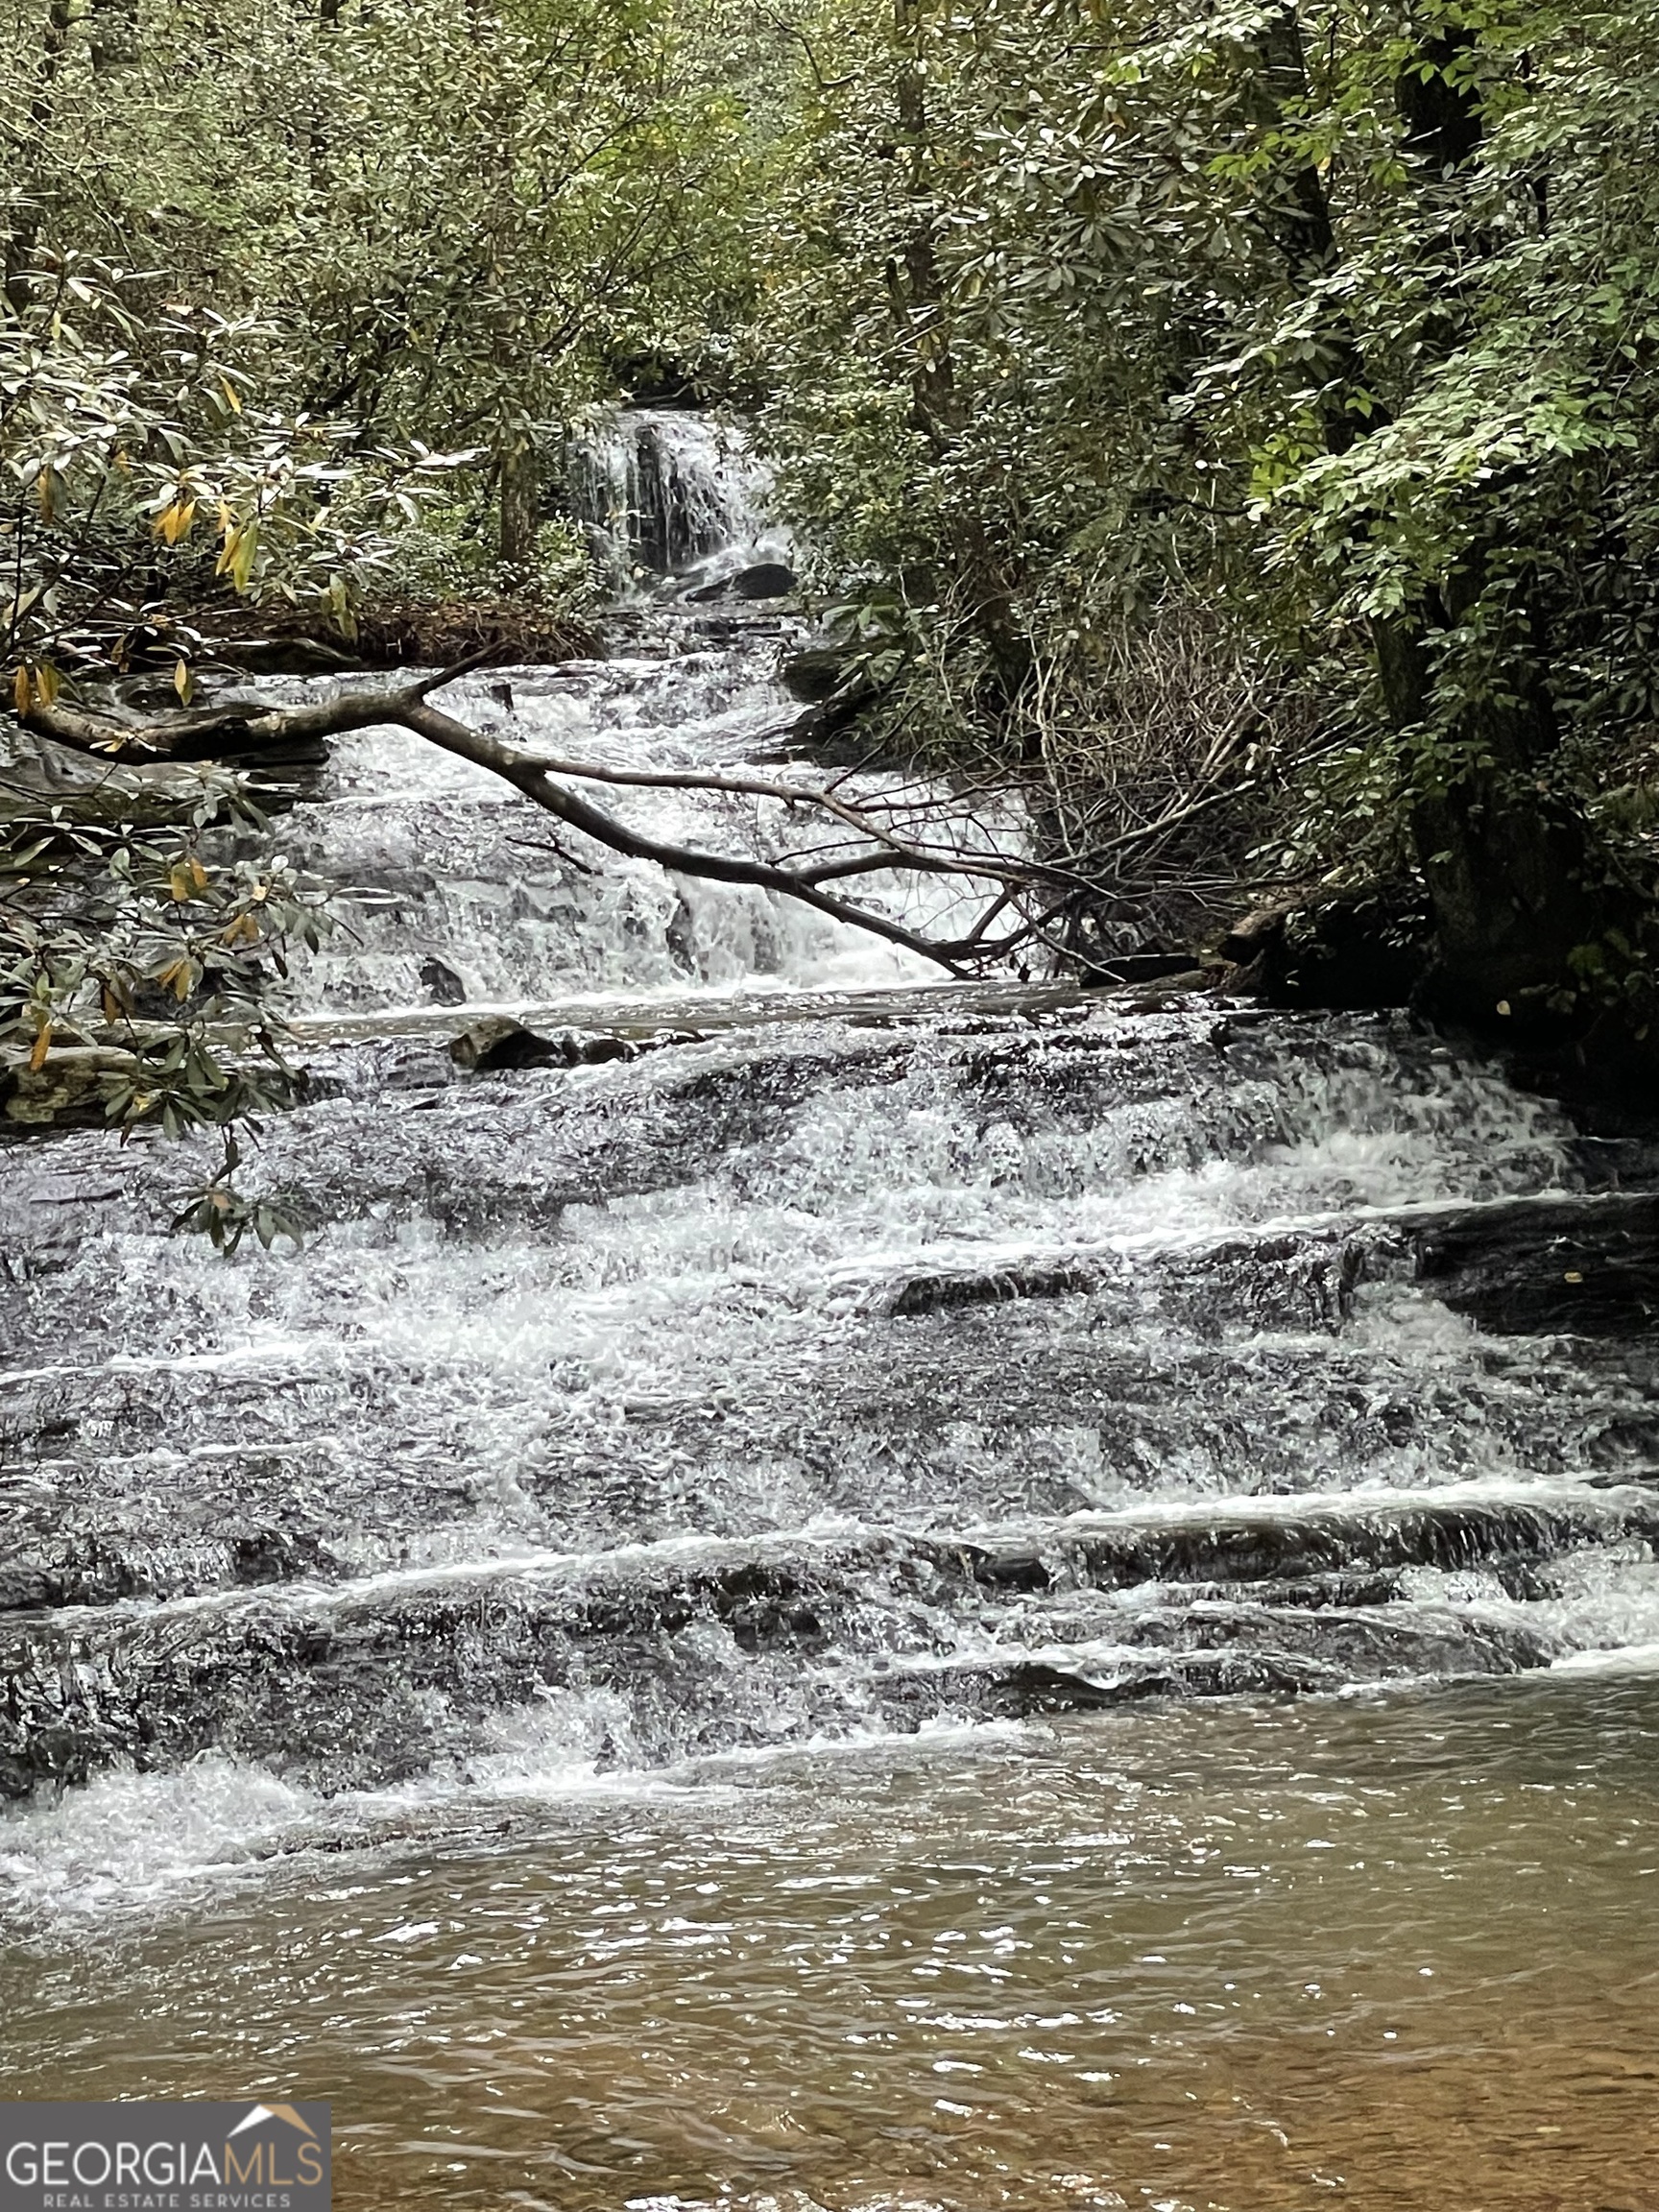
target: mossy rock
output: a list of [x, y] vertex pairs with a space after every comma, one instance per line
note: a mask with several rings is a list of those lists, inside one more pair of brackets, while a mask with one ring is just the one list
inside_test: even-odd
[[98, 1045], [51, 1047], [39, 1069], [31, 1069], [27, 1056], [19, 1052], [0, 1053], [0, 1118], [16, 1128], [103, 1124], [108, 1083], [129, 1076], [137, 1063], [132, 1052]]

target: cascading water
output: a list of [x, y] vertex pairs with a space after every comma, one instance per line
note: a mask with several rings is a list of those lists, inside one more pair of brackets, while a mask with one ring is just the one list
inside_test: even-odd
[[[358, 1887], [224, 1892], [225, 1871], [358, 1849], [393, 1887], [350, 1929], [406, 1970], [450, 1926], [462, 1977], [491, 1973], [498, 1833], [523, 1848], [557, 1817], [574, 1959], [595, 1960], [631, 2055], [609, 2059], [572, 1963], [534, 2002], [568, 2021], [561, 2064], [593, 2084], [515, 2169], [523, 2202], [689, 2204], [788, 2177], [830, 2205], [1130, 2201], [1019, 2069], [1084, 2028], [1171, 2075], [1166, 2028], [1088, 1991], [1068, 1937], [999, 2032], [997, 1991], [1035, 1945], [1028, 1899], [1086, 1926], [1080, 1865], [1105, 1834], [1147, 1992], [1177, 1943], [1165, 1890], [1181, 1852], [1145, 1809], [1159, 1753], [1234, 1772], [1217, 1866], [1262, 1874], [1241, 1833], [1263, 1806], [1319, 1851], [1362, 1752], [1362, 1715], [1334, 1750], [1303, 1720], [1285, 1773], [1342, 1771], [1325, 1793], [1275, 1777], [1262, 1697], [1399, 1685], [1374, 1725], [1396, 1761], [1426, 1686], [1540, 1679], [1639, 1665], [1659, 1644], [1654, 1404], [1642, 1149], [1584, 1141], [1561, 1113], [1400, 1017], [1306, 1017], [933, 981], [923, 962], [759, 894], [671, 880], [580, 849], [505, 788], [397, 734], [342, 741], [320, 797], [292, 815], [294, 849], [355, 898], [350, 930], [299, 974], [317, 1085], [311, 1102], [268, 1129], [261, 1174], [307, 1196], [320, 1224], [303, 1251], [215, 1262], [164, 1231], [184, 1168], [174, 1147], [71, 1133], [33, 1146], [6, 1178], [0, 1651], [0, 1860], [18, 1948], [1, 1967], [0, 2071], [16, 2094], [73, 2094], [88, 2005], [61, 1929], [159, 1896], [135, 1961], [183, 1884], [233, 1982], [239, 1913], [344, 1943]], [[976, 1895], [892, 1942], [981, 1980], [952, 2012], [930, 1979], [901, 1983], [889, 2043], [928, 2020], [925, 2135], [873, 2056], [872, 2121], [835, 2105], [805, 2149], [736, 2093], [709, 2119], [695, 2066], [652, 2088], [679, 2001], [621, 1995], [605, 1914], [643, 1912], [670, 1962], [717, 1934], [731, 1851], [782, 1885], [740, 1909], [853, 1957], [865, 1896], [920, 1895], [969, 1866]], [[775, 613], [706, 630], [684, 609], [633, 658], [468, 679], [456, 704], [534, 746], [694, 766], [764, 757], [785, 724]], [[630, 513], [669, 514], [650, 565], [718, 558], [753, 518], [637, 489], [643, 454], [716, 453], [694, 418], [637, 416], [609, 483]], [[443, 1046], [483, 1005], [511, 1005], [652, 1048], [603, 1065], [463, 1075]], [[365, 2120], [363, 2200], [470, 2201], [469, 2152], [415, 2173]], [[679, 839], [781, 833], [748, 803], [643, 794], [641, 812]], [[1043, 2184], [1009, 2181], [974, 2075], [1008, 2065]], [[985, 1789], [1030, 1847], [1017, 1873], [957, 1798]], [[196, 2082], [105, 2023], [120, 2083]], [[443, 2072], [465, 2147], [486, 2061]], [[291, 2014], [277, 2008], [246, 2088], [279, 2079]], [[358, 2040], [403, 1997], [374, 1966]], [[854, 2007], [812, 2077], [866, 2039]], [[836, 1887], [830, 1919], [801, 1923], [814, 1882]], [[867, 1992], [889, 1967], [860, 1949]]]
[[[576, 849], [511, 791], [405, 733], [384, 731], [343, 740], [334, 753], [327, 802], [308, 841], [306, 859], [338, 887], [345, 926], [303, 974], [313, 1010], [408, 1009], [453, 999], [519, 1004], [587, 998], [620, 1014], [631, 1000], [679, 992], [926, 980], [932, 965], [757, 892], [732, 892]], [[782, 626], [761, 617], [745, 627], [736, 643], [716, 648], [692, 637], [686, 650], [472, 679], [456, 688], [460, 711], [527, 746], [635, 767], [727, 768], [776, 748], [797, 711], [774, 681]], [[622, 801], [631, 820], [674, 843], [709, 846], [735, 834], [760, 853], [782, 850], [781, 808], [719, 795], [667, 792]], [[944, 913], [960, 898], [947, 884], [917, 911]]]
[[739, 429], [694, 411], [623, 410], [571, 447], [567, 470], [577, 517], [587, 525], [601, 566], [626, 591], [674, 578], [700, 585], [755, 563], [788, 560], [788, 536], [766, 512], [767, 478]]

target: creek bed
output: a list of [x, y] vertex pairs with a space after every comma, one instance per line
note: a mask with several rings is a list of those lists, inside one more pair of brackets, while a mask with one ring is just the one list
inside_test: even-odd
[[1179, 1706], [711, 1764], [645, 1782], [567, 1772], [332, 1808], [225, 1763], [69, 1798], [9, 1865], [46, 1915], [0, 1953], [0, 2089], [9, 2096], [297, 2095], [332, 2099], [342, 2205], [757, 2208], [1166, 2206], [1169, 2212], [1293, 2212], [1332, 2200], [1386, 2212], [1648, 2206], [1659, 2128], [1652, 2023], [1659, 1995], [1659, 1674], [1569, 1671], [1484, 1687]]
[[[267, 1129], [255, 1172], [311, 1209], [306, 1248], [216, 1261], [166, 1229], [196, 1171], [187, 1149], [74, 1130], [10, 1150], [0, 1202], [0, 2095], [327, 2096], [341, 2138], [342, 2205], [512, 2203], [585, 2212], [740, 2202], [761, 2212], [1148, 2204], [1158, 2212], [1279, 2212], [1314, 2204], [1623, 2212], [1652, 2201], [1653, 1653], [1659, 1647], [1659, 1175], [1650, 1144], [1595, 1140], [1480, 1054], [1398, 1015], [1304, 1015], [997, 982], [941, 988], [925, 962], [782, 902], [568, 851], [517, 794], [403, 733], [343, 739], [282, 834], [347, 896], [353, 927], [294, 975], [312, 1093]], [[704, 619], [683, 608], [612, 661], [468, 679], [456, 709], [567, 753], [698, 769], [769, 758], [783, 717], [775, 612]], [[628, 1049], [571, 1064], [463, 1070], [446, 1043], [508, 1006]], [[673, 791], [627, 801], [673, 841], [774, 846], [787, 825], [750, 803]], [[941, 920], [937, 879], [901, 894], [917, 927]]]

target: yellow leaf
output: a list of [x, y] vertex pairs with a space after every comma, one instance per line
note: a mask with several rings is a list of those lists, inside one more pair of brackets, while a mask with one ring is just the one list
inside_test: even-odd
[[26, 663], [20, 663], [14, 674], [12, 689], [13, 702], [16, 712], [20, 715], [28, 715], [33, 704], [33, 688], [30, 671]]
[[176, 692], [182, 703], [188, 704], [194, 692], [194, 682], [190, 669], [181, 657], [176, 661], [173, 676], [173, 683]]
[[228, 565], [228, 570], [233, 587], [238, 593], [245, 595], [249, 589], [258, 544], [258, 530], [256, 522], [249, 521], [237, 532], [235, 552]]
[[101, 986], [101, 998], [103, 1014], [107, 1022], [113, 1025], [121, 1021], [124, 1010], [120, 1001], [107, 982]]
[[52, 471], [43, 468], [36, 478], [36, 493], [40, 513], [44, 520], [51, 522], [55, 517], [55, 499]]
[[189, 995], [193, 980], [191, 965], [188, 961], [180, 961], [177, 966], [173, 986], [176, 998], [181, 1003]]
[[172, 897], [176, 902], [184, 903], [191, 896], [190, 878], [185, 864], [181, 862], [175, 865], [170, 872], [169, 881]]
[[188, 533], [193, 523], [197, 504], [194, 499], [180, 500], [176, 498], [158, 518], [155, 526], [156, 534], [170, 545], [175, 545]]
[[233, 412], [239, 415], [242, 411], [242, 402], [232, 384], [228, 377], [221, 375], [220, 381], [222, 390], [227, 402]]
[[43, 705], [49, 707], [56, 701], [61, 686], [61, 680], [59, 672], [51, 663], [41, 663], [34, 672], [34, 685], [36, 694]]
[[197, 891], [205, 891], [208, 886], [208, 877], [200, 860], [193, 856], [188, 861], [192, 882]]
[[50, 1021], [42, 1023], [30, 1056], [29, 1065], [32, 1071], [37, 1071], [42, 1068], [52, 1042], [53, 1032]]

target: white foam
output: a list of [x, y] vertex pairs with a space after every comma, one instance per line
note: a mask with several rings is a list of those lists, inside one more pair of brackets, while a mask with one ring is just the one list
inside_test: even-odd
[[209, 1753], [168, 1774], [111, 1769], [58, 1799], [0, 1809], [0, 1904], [12, 1926], [100, 1918], [110, 1911], [175, 1911], [191, 1892], [221, 1890], [318, 1852], [398, 1850], [421, 1839], [519, 1819], [539, 1807], [573, 1807], [594, 1799], [719, 1799], [760, 1777], [826, 1764], [955, 1759], [972, 1750], [1020, 1747], [1046, 1736], [1040, 1724], [935, 1719], [914, 1731], [874, 1727], [748, 1744], [647, 1768], [616, 1762], [613, 1732], [623, 1720], [618, 1700], [597, 1693], [548, 1700], [495, 1719], [470, 1756], [405, 1784], [322, 1796], [256, 1765]]
[[58, 1911], [91, 1911], [110, 1904], [162, 1901], [184, 1882], [241, 1869], [270, 1850], [284, 1834], [318, 1810], [315, 1795], [261, 1768], [212, 1755], [168, 1773], [104, 1772], [56, 1800], [0, 1810], [0, 1867], [12, 1907]]

